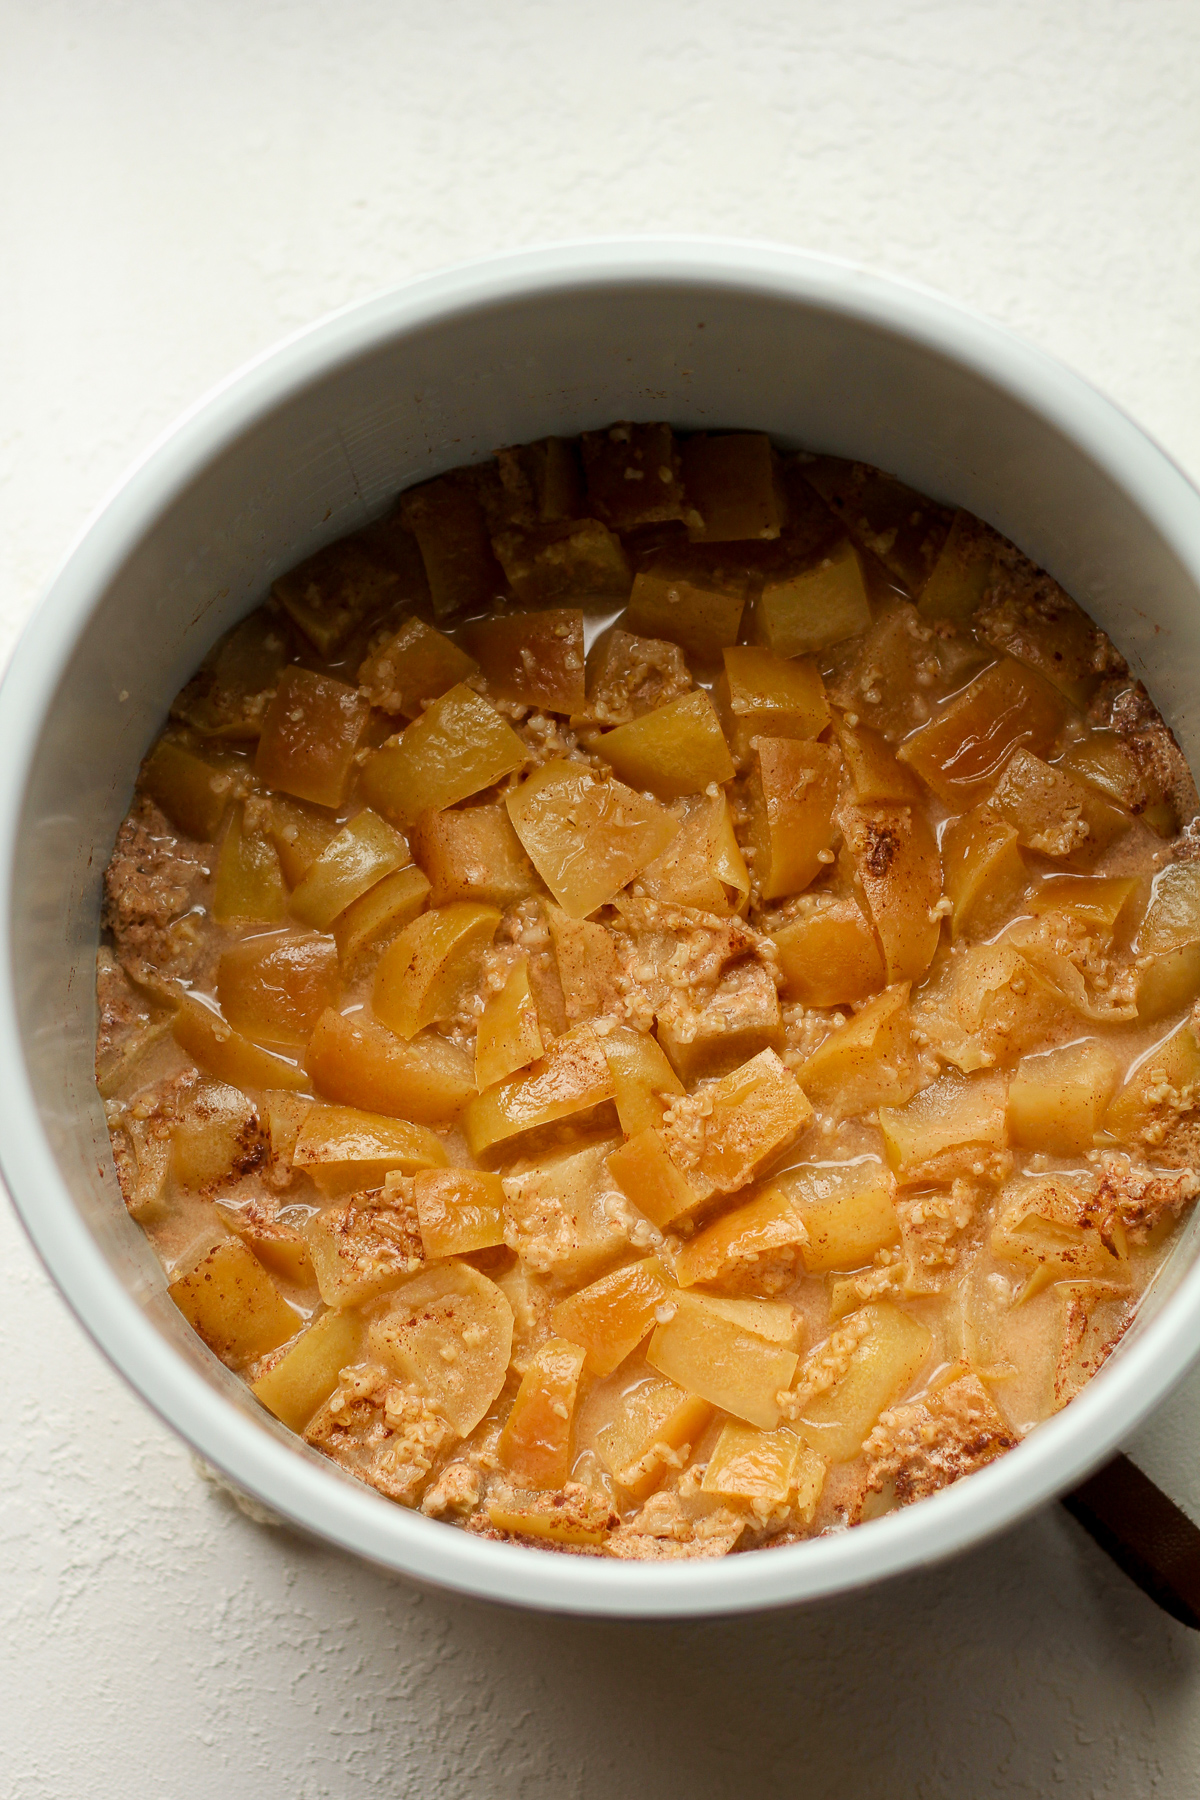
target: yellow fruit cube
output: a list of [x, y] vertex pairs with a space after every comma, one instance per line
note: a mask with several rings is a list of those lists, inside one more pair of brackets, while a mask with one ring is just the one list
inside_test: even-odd
[[360, 1014], [345, 1016], [330, 1009], [320, 1017], [304, 1058], [313, 1086], [330, 1101], [429, 1125], [446, 1124], [456, 1117], [476, 1091], [471, 1058], [446, 1039], [429, 1033], [407, 1043]]
[[689, 517], [682, 484], [679, 454], [671, 427], [664, 423], [620, 422], [606, 429], [581, 433], [580, 446], [590, 510], [618, 530]]
[[861, 724], [851, 727], [846, 714], [834, 714], [834, 731], [852, 785], [854, 803], [860, 806], [869, 806], [881, 803], [918, 801], [923, 797], [920, 783], [910, 770], [900, 762], [881, 733]]
[[1139, 967], [1138, 1012], [1143, 1021], [1160, 1018], [1191, 1003], [1200, 987], [1200, 871], [1193, 863], [1171, 863], [1155, 877], [1150, 901], [1138, 930], [1134, 945]]
[[776, 1179], [775, 1190], [783, 1196], [805, 1228], [800, 1252], [810, 1274], [854, 1270], [868, 1264], [878, 1251], [898, 1243], [901, 1232], [895, 1204], [895, 1179], [877, 1162], [864, 1160], [840, 1166], [813, 1166], [790, 1170]]
[[953, 806], [968, 804], [995, 780], [1015, 750], [1022, 748], [1044, 757], [1052, 748], [1070, 710], [1066, 701], [1054, 687], [1010, 657], [1002, 657], [902, 743], [897, 754], [941, 798]]
[[443, 1262], [418, 1274], [395, 1291], [386, 1311], [373, 1317], [368, 1332], [369, 1354], [419, 1390], [463, 1438], [480, 1423], [502, 1392], [511, 1356], [514, 1314], [501, 1288], [465, 1262]]
[[1178, 1167], [1181, 1161], [1173, 1141], [1179, 1131], [1183, 1134], [1184, 1164], [1188, 1166], [1195, 1159], [1187, 1154], [1187, 1127], [1194, 1129], [1194, 1116], [1200, 1096], [1200, 1041], [1191, 1022], [1185, 1022], [1137, 1062], [1108, 1106], [1103, 1121], [1105, 1130], [1120, 1142], [1131, 1145], [1141, 1142], [1152, 1149], [1156, 1160]]
[[630, 592], [632, 573], [619, 537], [600, 521], [574, 518], [568, 522], [545, 524], [529, 529], [512, 526], [493, 535], [493, 546], [515, 595], [524, 605], [545, 606], [553, 602], [582, 597], [594, 604], [598, 599], [624, 600]]
[[809, 740], [817, 739], [831, 720], [823, 681], [815, 662], [808, 658], [786, 659], [761, 646], [739, 645], [723, 651], [724, 672], [715, 690], [729, 742], [739, 761], [749, 761], [754, 737]]
[[628, 1227], [632, 1220], [606, 1165], [612, 1142], [600, 1142], [521, 1164], [504, 1178], [506, 1228], [505, 1239], [536, 1274], [551, 1276], [556, 1282], [571, 1285], [589, 1280], [630, 1251]]
[[288, 902], [278, 855], [269, 835], [247, 828], [244, 805], [239, 804], [233, 810], [218, 857], [211, 915], [217, 924], [279, 923], [286, 914]]
[[579, 609], [556, 608], [536, 612], [514, 613], [474, 621], [465, 628], [464, 639], [487, 682], [488, 693], [493, 699], [568, 714], [580, 713], [585, 703], [585, 683], [583, 614]]
[[503, 1189], [498, 1175], [481, 1171], [449, 1168], [429, 1168], [417, 1171], [412, 1178], [412, 1194], [418, 1217], [422, 1242], [427, 1260], [467, 1254], [504, 1244]]
[[870, 607], [859, 555], [848, 539], [811, 567], [765, 581], [754, 615], [755, 637], [775, 654], [788, 658], [820, 651], [864, 631], [870, 622]]
[[352, 970], [359, 956], [382, 937], [389, 936], [402, 929], [423, 910], [430, 897], [430, 883], [420, 868], [410, 865], [384, 877], [357, 900], [351, 903], [334, 921], [332, 929], [342, 967], [348, 971]]
[[573, 918], [558, 906], [546, 905], [543, 909], [549, 932], [567, 1024], [573, 1025], [613, 1011], [619, 991], [617, 984], [623, 969], [614, 936], [601, 924]]
[[303, 1324], [301, 1314], [282, 1297], [269, 1275], [246, 1245], [236, 1238], [227, 1238], [212, 1247], [192, 1270], [169, 1283], [168, 1295], [213, 1353], [232, 1366], [245, 1364], [288, 1341]]
[[201, 757], [175, 738], [161, 738], [145, 761], [139, 776], [139, 788], [149, 796], [177, 829], [187, 836], [206, 842], [215, 841], [229, 803], [236, 793], [235, 779], [231, 771]]
[[886, 989], [822, 1042], [796, 1072], [796, 1078], [813, 1103], [836, 1118], [869, 1111], [882, 1104], [901, 1105], [913, 1095], [917, 1084], [917, 1061], [912, 1042], [912, 1023], [908, 1005], [909, 983], [901, 982]]
[[386, 745], [367, 759], [360, 778], [367, 803], [398, 827], [412, 827], [424, 812], [444, 810], [496, 783], [521, 766], [527, 757], [523, 742], [491, 704], [464, 683], [449, 689], [406, 728], [398, 743]]
[[1008, 1088], [1008, 1124], [1013, 1143], [1054, 1155], [1071, 1156], [1091, 1150], [1106, 1107], [1120, 1075], [1116, 1056], [1106, 1043], [1093, 1039], [1023, 1058]]
[[524, 524], [531, 525], [580, 520], [585, 510], [582, 469], [578, 446], [574, 440], [550, 437], [497, 450], [496, 457], [501, 486], [511, 516]]
[[338, 832], [337, 822], [327, 809], [315, 807], [301, 801], [284, 799], [276, 795], [271, 798], [268, 830], [277, 852], [285, 880], [290, 888], [299, 885], [308, 869]]
[[924, 808], [915, 805], [883, 804], [866, 807], [843, 806], [838, 815], [866, 912], [880, 939], [888, 982], [919, 981], [927, 971], [939, 941], [942, 871], [937, 842]]
[[412, 862], [406, 840], [372, 810], [364, 809], [334, 836], [309, 867], [290, 899], [293, 915], [316, 930], [327, 931], [342, 912], [385, 877]]
[[986, 806], [980, 806], [949, 824], [942, 837], [941, 850], [945, 891], [953, 906], [949, 921], [953, 939], [972, 934], [986, 936], [1009, 917], [1029, 881], [1029, 873], [1019, 847], [1016, 828], [990, 811]]
[[746, 796], [749, 813], [746, 829], [753, 879], [763, 900], [779, 898], [806, 888], [829, 861], [837, 833], [833, 816], [838, 797], [841, 768], [840, 754], [833, 745], [760, 737], [755, 742]]
[[354, 1194], [323, 1209], [306, 1223], [305, 1234], [321, 1299], [329, 1306], [358, 1306], [381, 1295], [421, 1268], [425, 1256], [414, 1211], [406, 1194], [380, 1191]]
[[597, 1433], [596, 1451], [620, 1488], [638, 1503], [646, 1499], [661, 1483], [669, 1467], [685, 1465], [711, 1420], [713, 1408], [708, 1402], [667, 1380], [655, 1378], [644, 1380], [621, 1398], [614, 1419]]
[[1007, 1148], [1007, 1082], [1000, 1074], [982, 1073], [970, 1076], [947, 1075], [921, 1091], [904, 1107], [881, 1106], [878, 1113], [888, 1162], [902, 1184], [947, 1180], [972, 1174], [977, 1164], [985, 1166], [991, 1153]]
[[783, 1426], [771, 1431], [732, 1421], [723, 1426], [707, 1465], [701, 1491], [748, 1505], [762, 1518], [792, 1503], [804, 1521], [810, 1523], [825, 1482], [826, 1464], [795, 1432]]
[[354, 687], [292, 664], [283, 671], [276, 693], [264, 717], [255, 760], [255, 773], [271, 788], [316, 804], [337, 809], [343, 803], [357, 752], [371, 709]]
[[216, 995], [228, 1024], [258, 1043], [298, 1047], [305, 1045], [319, 1015], [337, 999], [339, 983], [336, 946], [329, 939], [299, 932], [275, 932], [239, 939], [222, 954], [218, 968]]
[[723, 650], [736, 642], [746, 601], [747, 585], [746, 575], [666, 562], [636, 573], [628, 606], [621, 622], [626, 631], [645, 638], [666, 640], [678, 644], [685, 654], [703, 663], [717, 662]]
[[725, 1311], [733, 1304], [682, 1292], [674, 1303], [676, 1312], [666, 1323], [657, 1326], [646, 1351], [647, 1360], [654, 1369], [685, 1390], [751, 1424], [774, 1430], [780, 1420], [779, 1392], [789, 1389], [799, 1360], [796, 1352], [764, 1337]]
[[208, 1007], [189, 996], [183, 996], [172, 1024], [173, 1034], [178, 1044], [197, 1065], [220, 1080], [242, 1088], [286, 1088], [301, 1090], [308, 1088], [309, 1082], [304, 1070], [254, 1044]]
[[610, 1375], [654, 1329], [658, 1313], [674, 1289], [657, 1257], [648, 1257], [610, 1273], [559, 1302], [551, 1312], [551, 1325], [556, 1334], [586, 1351], [588, 1369], [597, 1376]]
[[1018, 1182], [1004, 1194], [1005, 1204], [988, 1238], [992, 1255], [1016, 1262], [1032, 1271], [1032, 1277], [1021, 1298], [1026, 1299], [1059, 1279], [1080, 1279], [1128, 1282], [1128, 1261], [1123, 1229], [1118, 1222], [1108, 1229], [1089, 1209], [1089, 1194], [1080, 1191], [1068, 1177], [1052, 1176]]
[[687, 439], [681, 446], [683, 480], [689, 505], [700, 515], [696, 522], [689, 521], [689, 538], [708, 543], [777, 539], [786, 518], [787, 500], [775, 453], [765, 433], [730, 432], [713, 435], [702, 433]]
[[665, 1106], [662, 1096], [678, 1096], [684, 1093], [683, 1085], [655, 1037], [627, 1027], [617, 1027], [601, 1040], [613, 1083], [614, 1099], [621, 1128], [627, 1137], [632, 1137], [647, 1128], [661, 1125]]
[[810, 1102], [774, 1051], [766, 1049], [718, 1081], [707, 1086], [699, 1096], [677, 1102], [673, 1111], [677, 1129], [689, 1134], [699, 1125], [695, 1164], [689, 1172], [692, 1182], [709, 1183], [719, 1192], [733, 1192], [755, 1179], [794, 1147], [814, 1117]]
[[[845, 1367], [830, 1386], [823, 1386], [804, 1401], [794, 1427], [812, 1450], [838, 1464], [856, 1457], [882, 1411], [909, 1391], [928, 1357], [934, 1340], [926, 1326], [888, 1302], [873, 1302], [858, 1309], [834, 1333], [838, 1359]], [[815, 1348], [801, 1375], [802, 1383], [809, 1366], [829, 1363], [835, 1354], [829, 1340]]]
[[503, 907], [539, 890], [538, 878], [515, 833], [505, 808], [499, 805], [482, 805], [424, 813], [410, 832], [413, 855], [429, 879], [432, 904], [440, 907], [454, 901], [469, 901]]
[[267, 605], [253, 611], [220, 640], [172, 704], [171, 717], [193, 728], [201, 737], [247, 742], [256, 740], [261, 730], [262, 716], [289, 656], [286, 636], [275, 609]]
[[813, 486], [855, 539], [913, 594], [919, 593], [932, 571], [951, 524], [951, 513], [891, 476], [871, 466], [831, 456], [817, 456], [803, 460], [799, 465], [805, 480]]
[[360, 1316], [353, 1311], [329, 1310], [309, 1325], [276, 1363], [252, 1384], [251, 1390], [259, 1401], [293, 1431], [301, 1432], [319, 1408], [328, 1400], [337, 1387], [341, 1369], [359, 1359], [365, 1327]]
[[659, 1015], [658, 1030], [660, 1043], [683, 1082], [690, 1086], [701, 1080], [723, 1076], [766, 1048], [780, 1052], [784, 1047], [784, 1030], [777, 989], [771, 975], [760, 963], [746, 963], [729, 970], [697, 1011], [689, 1006], [679, 1015], [665, 1008]]
[[512, 968], [503, 987], [486, 1000], [477, 1028], [475, 1056], [475, 1078], [480, 1093], [528, 1066], [544, 1054], [544, 1045], [536, 1006], [530, 989], [528, 957], [522, 957]]
[[436, 617], [443, 618], [456, 611], [480, 611], [504, 592], [504, 579], [493, 553], [483, 509], [470, 474], [455, 471], [408, 490], [400, 501], [400, 520], [417, 540]]
[[609, 1157], [609, 1171], [631, 1203], [658, 1227], [665, 1229], [674, 1222], [691, 1217], [709, 1202], [716, 1190], [711, 1182], [691, 1171], [686, 1172], [672, 1159], [661, 1131], [647, 1125]]
[[263, 1161], [263, 1142], [258, 1113], [252, 1101], [239, 1089], [224, 1083], [204, 1081], [192, 1092], [189, 1105], [171, 1129], [171, 1172], [177, 1182], [195, 1190], [213, 1189], [226, 1180], [250, 1172]]
[[315, 1104], [308, 1110], [292, 1150], [292, 1168], [307, 1171], [323, 1194], [329, 1197], [380, 1187], [391, 1170], [411, 1175], [415, 1170], [443, 1166], [448, 1158], [440, 1140], [428, 1129], [394, 1117], [369, 1113], [352, 1107]]
[[420, 716], [423, 707], [475, 673], [477, 668], [474, 658], [423, 619], [413, 617], [405, 620], [401, 626], [373, 648], [358, 671], [359, 686], [366, 689], [373, 704], [388, 713], [412, 719]]
[[544, 764], [505, 797], [512, 825], [538, 872], [564, 910], [573, 918], [582, 918], [606, 903], [664, 850], [678, 829], [678, 821], [665, 807], [614, 780], [601, 779], [586, 765], [557, 760]]
[[606, 759], [619, 779], [640, 792], [649, 791], [665, 802], [702, 791], [712, 783], [722, 783], [732, 778], [735, 770], [715, 707], [705, 690], [698, 689], [607, 733], [595, 743], [596, 752]]
[[522, 1141], [545, 1127], [569, 1121], [577, 1130], [604, 1130], [615, 1117], [613, 1106], [614, 1087], [602, 1043], [590, 1025], [584, 1024], [561, 1036], [535, 1065], [477, 1095], [467, 1107], [462, 1123], [469, 1151], [475, 1159], [506, 1157], [518, 1153]]
[[782, 1182], [715, 1220], [684, 1242], [675, 1261], [678, 1286], [686, 1288], [702, 1283], [714, 1284], [748, 1277], [761, 1285], [781, 1260], [784, 1275], [794, 1274], [794, 1252], [804, 1244], [807, 1234], [803, 1219]]
[[1143, 881], [1135, 877], [1107, 877], [1056, 875], [1043, 880], [1032, 889], [1025, 903], [1028, 911], [1036, 916], [1059, 914], [1080, 925], [1106, 943], [1125, 933], [1136, 914], [1144, 886]]
[[933, 621], [947, 621], [967, 629], [993, 579], [995, 540], [973, 515], [959, 509], [929, 577], [921, 588], [917, 605], [923, 617]]
[[399, 1037], [408, 1040], [436, 1021], [451, 1018], [465, 994], [476, 984], [485, 953], [501, 920], [498, 909], [467, 902], [460, 902], [425, 912], [409, 923], [386, 948], [378, 966], [373, 989], [373, 1004], [376, 1017]]
[[1014, 751], [988, 799], [988, 809], [1014, 827], [1022, 846], [1080, 868], [1091, 866], [1110, 842], [1133, 823], [1129, 815], [1064, 772], [1023, 749]]
[[714, 796], [700, 794], [681, 802], [679, 830], [663, 852], [639, 874], [639, 881], [651, 897], [723, 916], [743, 911], [750, 892], [749, 872], [734, 832], [726, 794], [722, 792]]
[[677, 644], [666, 640], [640, 637], [613, 625], [598, 635], [588, 652], [586, 681], [589, 718], [601, 724], [618, 724], [643, 714], [690, 690], [693, 684], [683, 652]]
[[778, 967], [784, 978], [783, 997], [814, 1008], [843, 1006], [864, 1000], [884, 986], [885, 970], [877, 938], [858, 904], [851, 898], [817, 895], [804, 897], [797, 916], [770, 932], [778, 952]]
[[518, 1485], [537, 1491], [561, 1490], [571, 1472], [574, 1413], [585, 1356], [584, 1350], [562, 1338], [552, 1338], [542, 1345], [528, 1364], [496, 1447], [501, 1466]]

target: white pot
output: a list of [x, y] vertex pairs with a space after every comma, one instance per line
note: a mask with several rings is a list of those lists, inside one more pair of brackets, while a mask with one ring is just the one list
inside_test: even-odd
[[1198, 1232], [1189, 1226], [1121, 1349], [1073, 1403], [995, 1465], [923, 1503], [860, 1528], [796, 1547], [709, 1562], [654, 1566], [547, 1554], [475, 1538], [387, 1502], [285, 1433], [207, 1351], [167, 1299], [160, 1265], [121, 1205], [93, 1077], [93, 976], [101, 875], [141, 759], [177, 690], [215, 638], [263, 597], [272, 578], [323, 542], [365, 523], [407, 485], [510, 443], [629, 418], [766, 429], [783, 442], [863, 458], [987, 519], [1053, 573], [1106, 628], [1146, 682], [1194, 764], [1200, 756], [1200, 494], [1130, 420], [1061, 365], [943, 299], [826, 259], [750, 244], [671, 239], [569, 246], [485, 261], [416, 283], [304, 331], [229, 380], [155, 445], [88, 526], [30, 621], [0, 692], [0, 932], [0, 1165], [32, 1239], [84, 1327], [148, 1403], [235, 1483], [296, 1524], [381, 1565], [441, 1586], [537, 1608], [643, 1617], [734, 1612], [834, 1594], [942, 1558], [1000, 1530], [1076, 1482], [1133, 1432], [1200, 1352]]

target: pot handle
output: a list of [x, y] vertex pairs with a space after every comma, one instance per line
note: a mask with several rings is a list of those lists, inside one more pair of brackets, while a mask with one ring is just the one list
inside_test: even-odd
[[1126, 1455], [1119, 1454], [1062, 1500], [1062, 1504], [1131, 1580], [1172, 1617], [1187, 1626], [1200, 1630], [1200, 1528]]

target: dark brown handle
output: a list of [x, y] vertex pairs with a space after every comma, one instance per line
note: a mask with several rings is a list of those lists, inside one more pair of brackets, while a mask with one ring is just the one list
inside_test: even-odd
[[1125, 1455], [1120, 1454], [1062, 1500], [1065, 1507], [1132, 1581], [1173, 1618], [1200, 1631], [1200, 1528]]

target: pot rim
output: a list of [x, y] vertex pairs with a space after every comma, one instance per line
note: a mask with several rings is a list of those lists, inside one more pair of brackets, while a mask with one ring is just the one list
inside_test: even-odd
[[231, 1403], [166, 1342], [116, 1276], [71, 1200], [40, 1122], [23, 1054], [15, 992], [11, 883], [23, 802], [47, 708], [89, 612], [142, 536], [207, 463], [291, 396], [384, 343], [468, 313], [564, 291], [637, 286], [750, 292], [855, 320], [928, 348], [998, 388], [1057, 429], [1126, 492], [1200, 584], [1200, 495], [1173, 462], [1125, 413], [1057, 360], [938, 293], [837, 259], [755, 241], [679, 236], [571, 242], [472, 260], [341, 309], [256, 356], [202, 397], [154, 441], [93, 513], [28, 619], [0, 688], [0, 766], [10, 771], [0, 795], [0, 936], [0, 1168], [23, 1224], [55, 1283], [98, 1348], [155, 1412], [215, 1467], [285, 1520], [387, 1569], [458, 1592], [536, 1609], [600, 1616], [659, 1618], [729, 1614], [831, 1596], [947, 1558], [1010, 1526], [1078, 1481], [1112, 1452], [1174, 1387], [1200, 1352], [1200, 1260], [1187, 1271], [1161, 1309], [1069, 1406], [994, 1464], [915, 1506], [848, 1531], [771, 1552], [673, 1566], [556, 1555], [475, 1537], [398, 1506], [335, 1470], [314, 1465]]

